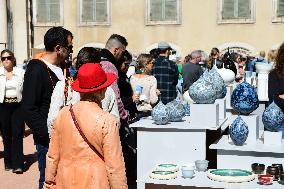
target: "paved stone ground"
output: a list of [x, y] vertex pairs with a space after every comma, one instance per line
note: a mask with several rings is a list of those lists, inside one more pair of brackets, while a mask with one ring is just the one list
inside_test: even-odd
[[3, 144], [1, 140], [0, 145], [0, 189], [37, 189], [39, 176], [38, 166], [35, 147], [33, 143], [33, 140], [32, 135], [28, 135], [28, 136], [24, 138], [24, 146], [25, 164], [26, 170], [23, 174], [19, 175], [12, 173], [12, 171], [5, 171], [4, 169], [3, 148]]

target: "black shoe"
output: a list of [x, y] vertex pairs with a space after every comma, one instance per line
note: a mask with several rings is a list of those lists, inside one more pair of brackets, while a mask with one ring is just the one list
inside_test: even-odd
[[18, 169], [13, 169], [13, 171], [11, 172], [18, 174], [23, 174], [23, 169], [21, 168], [16, 168]]

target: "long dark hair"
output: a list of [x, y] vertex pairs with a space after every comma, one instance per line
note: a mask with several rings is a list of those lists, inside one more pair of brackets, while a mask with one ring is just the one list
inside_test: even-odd
[[277, 54], [276, 58], [276, 62], [275, 69], [280, 76], [284, 77], [284, 41], [279, 48]]
[[13, 63], [14, 68], [16, 65], [16, 59], [13, 52], [12, 51], [8, 49], [5, 49], [1, 51], [1, 58], [4, 53], [8, 53], [12, 58], [12, 60], [11, 60]]

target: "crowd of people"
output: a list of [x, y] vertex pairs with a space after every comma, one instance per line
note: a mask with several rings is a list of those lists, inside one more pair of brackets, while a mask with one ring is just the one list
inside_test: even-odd
[[277, 51], [269, 52], [268, 60], [265, 59], [265, 52], [261, 51], [258, 56], [252, 57], [230, 52], [220, 55], [219, 48], [213, 48], [208, 56], [203, 50], [194, 50], [183, 59], [172, 59], [173, 48], [166, 42], [159, 42], [157, 49], [153, 49], [150, 53], [142, 53], [136, 59], [126, 50], [128, 43], [125, 37], [117, 34], [111, 35], [107, 41], [104, 49], [98, 49], [91, 47], [85, 47], [80, 50], [71, 66], [66, 65], [73, 51], [73, 34], [62, 27], [53, 27], [47, 31], [44, 37], [45, 51], [39, 54], [27, 64], [26, 70], [16, 67], [16, 58], [10, 50], [6, 49], [1, 52], [0, 83], [0, 122], [4, 148], [4, 162], [6, 171], [12, 170], [16, 174], [24, 173], [23, 150], [23, 143], [24, 123], [31, 129], [36, 147], [40, 175], [38, 188], [101, 188], [135, 188], [136, 182], [136, 131], [128, 125], [143, 117], [150, 116], [152, 110], [159, 100], [166, 104], [176, 99], [182, 100], [184, 93], [188, 93], [189, 87], [200, 78], [206, 69], [229, 68], [236, 74], [236, 83], [244, 80], [246, 71], [255, 71], [255, 63], [260, 62], [273, 64], [274, 69], [269, 75], [269, 98], [270, 102], [274, 101], [284, 111], [284, 42]]

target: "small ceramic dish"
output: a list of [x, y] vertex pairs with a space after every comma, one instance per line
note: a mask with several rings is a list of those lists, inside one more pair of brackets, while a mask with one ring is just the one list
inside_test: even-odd
[[267, 174], [262, 174], [258, 176], [259, 184], [264, 185], [271, 185], [273, 181], [273, 177], [274, 179], [273, 175]]

